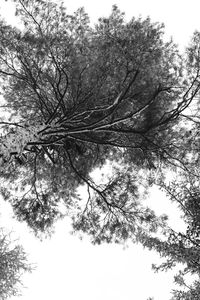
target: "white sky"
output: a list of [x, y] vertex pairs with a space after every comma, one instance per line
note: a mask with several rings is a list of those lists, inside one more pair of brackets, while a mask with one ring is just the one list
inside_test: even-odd
[[[32, 262], [36, 262], [38, 266], [37, 270], [31, 275], [27, 275], [24, 282], [27, 287], [21, 300], [53, 300], [57, 299], [62, 300], [135, 300], [145, 300], [150, 296], [154, 296], [154, 300], [169, 300], [173, 279], [170, 273], [164, 273], [154, 274], [151, 270], [151, 264], [158, 261], [158, 255], [154, 253], [141, 250], [141, 246], [130, 245], [128, 249], [123, 250], [121, 246], [111, 245], [92, 246], [87, 240], [81, 241], [77, 238], [68, 234], [69, 229], [65, 221], [59, 222], [55, 234], [51, 240], [46, 240], [41, 243], [28, 233], [24, 225], [18, 224], [9, 218], [11, 213], [5, 204], [1, 203], [0, 210], [2, 214], [0, 218], [0, 225], [5, 226], [15, 231], [16, 235], [20, 235], [20, 239], [29, 255]], [[65, 2], [70, 12], [76, 10], [79, 6], [84, 6], [92, 21], [96, 21], [98, 17], [109, 15], [113, 4], [117, 4], [121, 10], [126, 12], [127, 20], [133, 16], [141, 16], [145, 17], [149, 15], [153, 21], [165, 22], [166, 27], [167, 36], [173, 36], [174, 41], [183, 49], [188, 43], [191, 36], [195, 29], [200, 29], [200, 20], [199, 16], [200, 8], [200, 0], [194, 0], [187, 1], [181, 0], [132, 0], [103, 0], [99, 1], [89, 0], [68, 0], [63, 2]], [[177, 211], [175, 207], [169, 205], [163, 194], [154, 189], [149, 201], [153, 207], [155, 207], [158, 213], [165, 213], [169, 212], [172, 225], [176, 226], [177, 230], [183, 228], [183, 223], [177, 220]], [[11, 22], [13, 21], [13, 11], [11, 5], [7, 2], [0, 0], [0, 13]], [[10, 300], [19, 299], [15, 297]]]

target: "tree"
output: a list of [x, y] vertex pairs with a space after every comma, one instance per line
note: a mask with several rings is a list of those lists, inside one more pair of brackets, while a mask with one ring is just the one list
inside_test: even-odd
[[32, 267], [27, 262], [27, 258], [22, 246], [18, 245], [14, 245], [14, 243], [11, 243], [9, 236], [4, 234], [1, 228], [0, 239], [0, 296], [2, 300], [6, 299], [12, 296], [20, 295], [20, 288], [22, 285], [21, 281], [21, 277], [24, 272], [28, 272], [32, 271]]
[[[166, 271], [173, 268], [178, 264], [182, 264], [183, 267], [174, 278], [175, 283], [179, 286], [179, 289], [173, 290], [173, 295], [172, 300], [177, 300], [181, 299], [185, 300], [194, 299], [199, 299], [199, 291], [200, 259], [199, 252], [200, 248], [199, 231], [199, 214], [200, 210], [199, 199], [199, 177], [197, 174], [199, 171], [196, 164], [195, 168], [190, 166], [190, 170], [179, 170], [179, 174], [169, 183], [166, 183], [163, 179], [157, 182], [169, 198], [169, 200], [178, 204], [183, 216], [183, 217], [188, 229], [177, 232], [166, 225], [162, 232], [163, 233], [162, 237], [154, 237], [148, 234], [141, 232], [138, 236], [138, 241], [150, 250], [155, 249], [165, 260], [159, 266], [153, 265], [153, 269], [156, 271]], [[191, 284], [187, 283], [187, 274], [195, 275], [195, 281]]]
[[[150, 20], [134, 19], [125, 24], [123, 15], [115, 5], [109, 18], [101, 18], [94, 28], [89, 25], [89, 18], [82, 8], [73, 15], [68, 15], [63, 6], [59, 6], [49, 1], [24, 1], [18, 0], [16, 14], [22, 19], [24, 30], [19, 30], [1, 22], [0, 71], [3, 88], [2, 93], [10, 116], [9, 120], [2, 120], [2, 141], [0, 150], [2, 163], [5, 167], [1, 174], [9, 188], [3, 187], [2, 192], [5, 198], [11, 202], [18, 219], [26, 221], [35, 232], [46, 231], [61, 214], [59, 210], [59, 203], [63, 202], [69, 211], [74, 211], [78, 205], [80, 212], [73, 216], [75, 229], [91, 228], [94, 217], [97, 223], [91, 233], [96, 236], [98, 226], [102, 229], [98, 215], [103, 212], [114, 218], [114, 210], [118, 211], [115, 222], [125, 218], [123, 209], [126, 205], [126, 213], [136, 214], [129, 209], [133, 206], [132, 196], [136, 199], [140, 197], [131, 191], [135, 189], [138, 182], [130, 183], [130, 174], [133, 169], [138, 171], [142, 168], [155, 169], [162, 157], [168, 157], [171, 146], [168, 136], [182, 110], [187, 107], [197, 93], [198, 87], [191, 85], [184, 95], [183, 90], [187, 87], [181, 78], [182, 62], [177, 50], [172, 42], [164, 43], [162, 39], [163, 25], [152, 24]], [[97, 186], [90, 175], [93, 168], [102, 167], [107, 160], [118, 161], [124, 166], [123, 170], [116, 170], [105, 186]], [[86, 210], [82, 209], [75, 189], [82, 183], [87, 184], [89, 192], [93, 190], [93, 195], [88, 198], [90, 205], [98, 208], [95, 216], [88, 212], [89, 204]], [[116, 193], [115, 189], [120, 183], [123, 194], [128, 187], [132, 198], [119, 194], [121, 198], [111, 202], [115, 197]], [[120, 207], [117, 206], [117, 201], [121, 201]], [[19, 196], [15, 196], [17, 188]], [[82, 213], [87, 211], [87, 217]], [[13, 182], [18, 182], [17, 187]], [[107, 238], [101, 235], [101, 239]], [[133, 225], [129, 219], [128, 223]]]
[[[151, 237], [143, 238], [143, 242], [148, 247], [156, 249], [162, 256], [167, 257], [166, 262], [154, 269], [157, 270], [167, 269], [171, 268], [178, 263], [182, 263], [185, 267], [175, 277], [175, 281], [181, 288], [173, 291], [173, 300], [177, 300], [182, 299], [186, 300], [193, 299], [199, 299], [200, 269], [200, 256], [199, 258], [200, 242], [199, 238], [200, 232], [200, 208], [199, 197], [200, 193], [199, 186], [200, 181], [199, 166], [200, 161], [199, 152], [199, 92], [195, 97], [195, 101], [189, 110], [183, 111], [179, 116], [179, 125], [177, 129], [177, 138], [179, 135], [179, 164], [173, 170], [173, 179], [168, 183], [162, 175], [157, 182], [161, 189], [165, 191], [171, 201], [177, 203], [183, 215], [184, 220], [187, 226], [187, 230], [180, 232], [176, 232], [169, 228], [165, 232], [165, 241], [157, 239], [152, 239]], [[193, 36], [192, 40], [186, 52], [186, 68], [187, 80], [193, 81], [195, 85], [199, 85], [200, 57], [200, 33], [196, 31]], [[197, 276], [193, 283], [188, 285], [184, 275], [188, 274]]]

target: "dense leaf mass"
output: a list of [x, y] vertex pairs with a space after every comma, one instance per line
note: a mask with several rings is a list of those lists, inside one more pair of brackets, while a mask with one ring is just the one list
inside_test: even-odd
[[[156, 23], [152, 23], [150, 19], [133, 18], [126, 23], [123, 13], [114, 5], [109, 18], [100, 18], [96, 24], [92, 26], [83, 8], [78, 9], [74, 14], [68, 14], [63, 4], [58, 5], [50, 1], [24, 0], [15, 0], [16, 16], [22, 21], [20, 29], [0, 22], [0, 78], [2, 86], [1, 91], [3, 97], [2, 108], [6, 112], [1, 118], [1, 138], [0, 151], [1, 167], [0, 174], [2, 182], [1, 192], [5, 199], [10, 202], [18, 220], [26, 222], [36, 235], [51, 232], [54, 221], [66, 215], [71, 216], [73, 230], [90, 235], [93, 243], [110, 242], [122, 243], [128, 240], [141, 243], [149, 249], [154, 249], [167, 259], [161, 266], [154, 266], [154, 270], [163, 270], [171, 268], [178, 263], [185, 264], [185, 269], [175, 278], [178, 284], [186, 287], [183, 277], [186, 273], [199, 274], [199, 231], [200, 227], [199, 182], [199, 144], [200, 32], [195, 32], [192, 40], [184, 55], [180, 55], [173, 41], [164, 42], [163, 37], [164, 25]], [[153, 210], [145, 206], [143, 199], [148, 195], [148, 189], [154, 184], [158, 185], [170, 199], [178, 204], [184, 215], [184, 219], [188, 227], [186, 232], [177, 232], [167, 226], [167, 215], [156, 216]], [[173, 299], [195, 299], [200, 285], [197, 280], [189, 291], [175, 291]], [[82, 198], [79, 194], [79, 187], [87, 189], [87, 195]], [[107, 176], [97, 179], [97, 170], [106, 172]], [[174, 178], [169, 181], [167, 174]]]
[[[23, 31], [1, 23], [1, 53], [0, 62], [3, 85], [3, 95], [10, 114], [8, 123], [2, 120], [2, 143], [1, 148], [2, 164], [8, 166], [2, 172], [2, 176], [10, 183], [8, 192], [4, 187], [2, 191], [11, 202], [18, 218], [27, 222], [35, 232], [46, 230], [59, 215], [59, 203], [64, 202], [72, 212], [77, 198], [76, 189], [80, 184], [86, 183], [93, 192], [100, 210], [102, 205], [108, 214], [110, 210], [108, 191], [115, 197], [116, 191], [105, 187], [97, 187], [90, 174], [94, 168], [101, 167], [108, 161], [121, 161], [121, 165], [130, 165], [138, 170], [144, 166], [150, 169], [155, 168], [161, 156], [168, 156], [169, 142], [165, 137], [167, 132], [171, 130], [179, 113], [191, 100], [192, 95], [186, 94], [182, 99], [183, 85], [180, 89], [182, 62], [173, 42], [164, 43], [162, 39], [163, 25], [151, 23], [150, 19], [131, 19], [127, 24], [124, 20], [124, 16], [115, 5], [109, 18], [101, 18], [95, 26], [91, 27], [86, 13], [81, 8], [71, 16], [67, 14], [64, 7], [48, 1], [15, 1], [17, 6], [16, 14], [20, 17], [23, 23]], [[121, 190], [125, 190], [127, 183], [127, 176], [123, 175], [117, 179], [119, 173], [115, 172], [113, 181], [120, 180]], [[121, 205], [121, 209], [126, 204], [128, 213], [138, 195], [127, 196], [127, 202]], [[96, 234], [96, 228], [90, 231]], [[18, 192], [16, 197], [16, 180]], [[74, 223], [80, 223], [81, 218]], [[114, 202], [117, 207], [117, 198]], [[12, 177], [8, 176], [12, 172]]]

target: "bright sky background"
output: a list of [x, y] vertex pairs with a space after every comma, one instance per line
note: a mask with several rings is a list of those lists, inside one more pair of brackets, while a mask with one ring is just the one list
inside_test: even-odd
[[[0, 203], [0, 210], [2, 214], [0, 218], [0, 225], [4, 226], [16, 232], [13, 236], [20, 236], [20, 240], [29, 255], [30, 262], [36, 262], [38, 266], [37, 270], [32, 274], [25, 277], [24, 282], [27, 287], [21, 300], [56, 300], [81, 300], [145, 300], [150, 296], [154, 296], [154, 300], [169, 300], [173, 281], [172, 274], [168, 273], [164, 273], [154, 274], [151, 270], [151, 264], [159, 261], [158, 254], [142, 250], [140, 246], [130, 245], [128, 249], [123, 250], [122, 246], [110, 245], [93, 246], [86, 240], [80, 241], [77, 236], [68, 235], [69, 229], [65, 220], [57, 224], [56, 232], [52, 239], [41, 242], [35, 239], [22, 224], [17, 223], [11, 219], [11, 212], [5, 203]], [[125, 12], [127, 19], [141, 15], [143, 17], [150, 16], [152, 21], [165, 22], [167, 37], [173, 36], [174, 42], [179, 44], [181, 51], [187, 45], [195, 29], [200, 30], [200, 20], [199, 16], [200, 8], [200, 0], [134, 0], [103, 0], [99, 1], [91, 0], [68, 0], [64, 1], [70, 12], [76, 10], [79, 6], [84, 6], [90, 17], [92, 22], [96, 21], [99, 17], [109, 15], [113, 4], [117, 4], [121, 10]], [[155, 189], [148, 201], [155, 208], [157, 213], [169, 213], [171, 224], [178, 230], [183, 228], [183, 222], [177, 220], [177, 212], [176, 207], [169, 205], [163, 194]], [[9, 22], [13, 22], [13, 18], [14, 12], [10, 3], [0, 0], [0, 14], [4, 16]], [[16, 296], [10, 300], [17, 300]]]

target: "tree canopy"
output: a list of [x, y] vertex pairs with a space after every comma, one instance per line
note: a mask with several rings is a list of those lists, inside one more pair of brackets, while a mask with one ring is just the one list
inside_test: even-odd
[[[79, 185], [85, 183], [94, 195], [89, 201], [97, 210], [108, 212], [115, 210], [121, 214], [117, 202], [122, 201], [121, 206], [133, 206], [132, 198], [139, 198], [136, 194], [132, 197], [120, 195], [120, 200], [114, 200], [115, 186], [124, 184], [123, 193], [128, 188], [131, 193], [137, 188], [137, 180], [130, 180], [133, 175], [132, 168], [138, 170], [145, 166], [149, 169], [155, 168], [161, 157], [169, 158], [171, 145], [167, 133], [171, 132], [181, 111], [190, 103], [196, 92], [196, 87], [191, 86], [189, 91], [182, 95], [185, 84], [181, 78], [182, 62], [173, 42], [164, 43], [162, 39], [163, 25], [151, 23], [149, 18], [145, 20], [133, 19], [126, 23], [123, 15], [115, 5], [109, 18], [102, 18], [93, 28], [89, 24], [89, 18], [82, 8], [73, 15], [68, 15], [63, 7], [48, 1], [16, 1], [17, 7], [16, 14], [23, 20], [23, 31], [1, 23], [1, 54], [0, 61], [2, 80], [2, 93], [10, 113], [8, 121], [2, 121], [2, 141], [0, 150], [2, 162], [7, 167], [1, 172], [6, 181], [10, 181], [9, 190], [3, 187], [2, 192], [11, 202], [20, 220], [25, 220], [35, 231], [47, 229], [59, 215], [59, 204], [62, 200], [69, 210], [74, 210], [74, 202], [78, 205], [76, 191]], [[103, 166], [107, 160], [121, 162], [122, 170], [118, 169], [105, 186], [97, 186], [90, 175], [92, 170]], [[90, 211], [88, 205], [85, 213], [94, 214]], [[16, 197], [16, 181], [20, 182], [17, 186], [18, 192]]]
[[[0, 174], [2, 181], [1, 192], [5, 200], [10, 202], [18, 219], [27, 223], [36, 235], [51, 232], [54, 222], [66, 214], [71, 217], [73, 229], [90, 235], [93, 243], [110, 242], [120, 243], [129, 240], [142, 243], [146, 247], [155, 249], [168, 260], [157, 269], [168, 269], [180, 262], [187, 266], [184, 272], [199, 272], [198, 262], [199, 208], [199, 153], [199, 117], [200, 60], [199, 51], [200, 33], [196, 31], [185, 54], [181, 56], [173, 41], [163, 42], [164, 25], [151, 22], [150, 18], [133, 18], [129, 21], [125, 21], [124, 15], [115, 4], [109, 17], [99, 19], [95, 25], [91, 25], [88, 16], [82, 7], [73, 14], [68, 14], [63, 4], [58, 5], [50, 1], [26, 0], [16, 0], [16, 15], [22, 22], [21, 29], [9, 25], [0, 20], [0, 72], [2, 103], [0, 157], [1, 163]], [[176, 232], [167, 226], [167, 215], [156, 216], [154, 212], [143, 204], [143, 200], [152, 184], [156, 184], [165, 191], [169, 198], [179, 204], [188, 227], [187, 232]], [[93, 170], [104, 168], [108, 165], [112, 166], [108, 176], [98, 182], [95, 178]], [[84, 184], [87, 189], [87, 199], [81, 199], [77, 189]], [[188, 293], [176, 292], [173, 299], [191, 299]], [[167, 172], [173, 174], [173, 180], [167, 183], [166, 176]], [[165, 238], [161, 238], [155, 235], [160, 229]], [[199, 289], [198, 281], [192, 289]]]
[[24, 272], [30, 272], [32, 269], [32, 265], [28, 264], [26, 255], [21, 245], [11, 242], [9, 235], [4, 233], [3, 229], [1, 227], [0, 232], [0, 296], [2, 300], [8, 299], [9, 297], [14, 296], [20, 295], [20, 289], [22, 285], [21, 278]]

